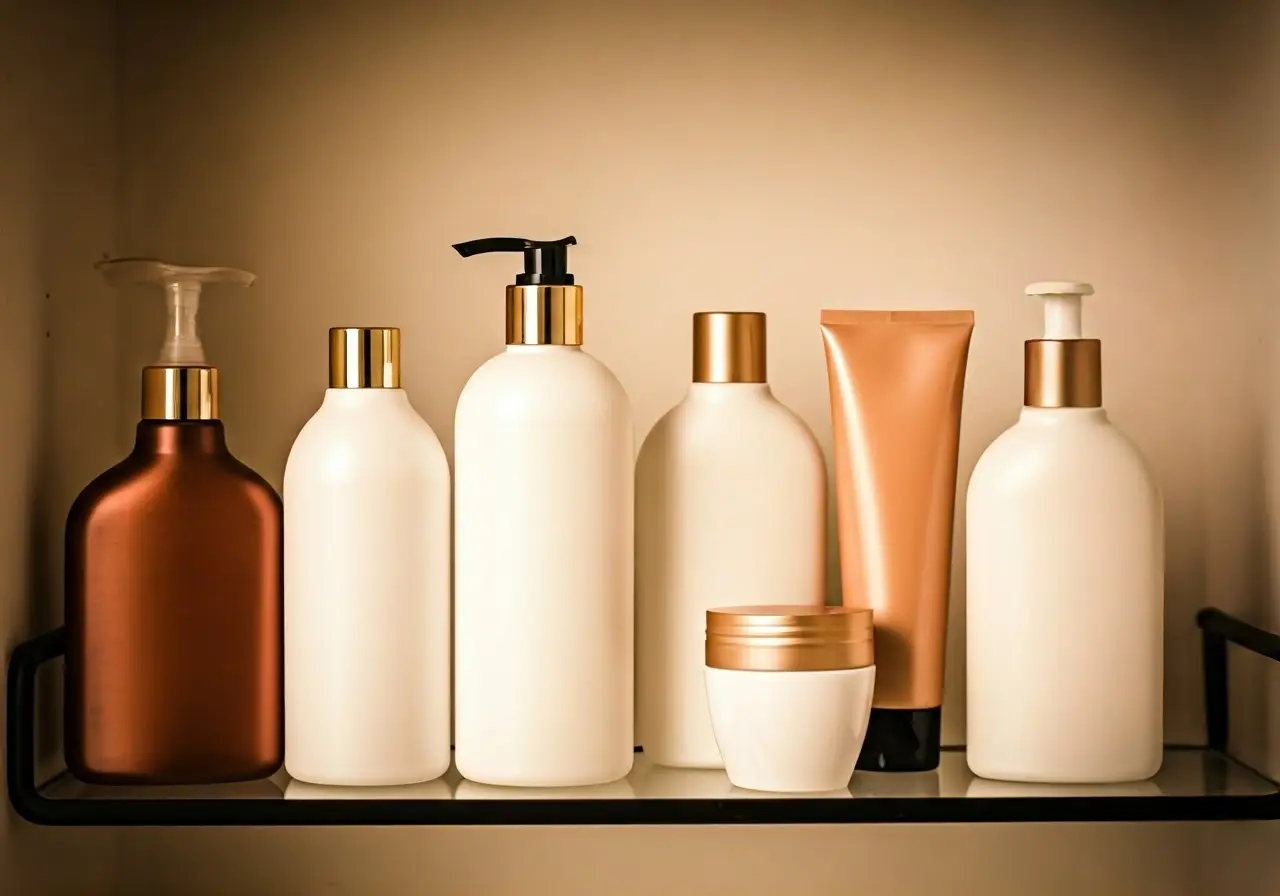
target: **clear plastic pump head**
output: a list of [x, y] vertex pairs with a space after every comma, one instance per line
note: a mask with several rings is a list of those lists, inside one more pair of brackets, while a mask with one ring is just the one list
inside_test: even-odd
[[206, 362], [197, 327], [197, 316], [202, 285], [206, 283], [230, 283], [248, 288], [256, 279], [254, 274], [233, 268], [177, 265], [147, 258], [123, 258], [103, 261], [96, 265], [109, 285], [117, 288], [137, 284], [159, 285], [164, 288], [167, 310], [167, 333], [155, 365], [164, 367], [205, 366]]
[[1043, 340], [1078, 340], [1083, 338], [1082, 315], [1082, 297], [1094, 294], [1094, 288], [1089, 283], [1062, 281], [1049, 281], [1030, 284], [1025, 291], [1026, 295], [1042, 299], [1044, 303], [1044, 327]]

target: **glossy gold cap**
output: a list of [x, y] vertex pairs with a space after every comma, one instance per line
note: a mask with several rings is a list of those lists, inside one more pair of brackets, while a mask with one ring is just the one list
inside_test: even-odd
[[555, 345], [580, 346], [583, 342], [583, 289], [577, 285], [509, 285], [506, 289], [506, 344], [511, 345]]
[[759, 312], [698, 312], [693, 316], [693, 383], [767, 383], [766, 347], [766, 315]]
[[381, 388], [400, 389], [400, 334], [398, 328], [334, 328], [329, 330], [329, 388]]
[[1102, 406], [1101, 341], [1096, 339], [1078, 339], [1074, 340], [1030, 340], [1025, 343], [1024, 356], [1024, 406], [1038, 408], [1097, 408]]
[[707, 610], [705, 665], [715, 668], [754, 671], [814, 671], [861, 668], [874, 664], [874, 638], [871, 609], [827, 606], [743, 606]]
[[204, 366], [173, 367], [149, 366], [142, 369], [142, 390], [141, 415], [144, 420], [218, 420], [218, 373], [215, 368]]

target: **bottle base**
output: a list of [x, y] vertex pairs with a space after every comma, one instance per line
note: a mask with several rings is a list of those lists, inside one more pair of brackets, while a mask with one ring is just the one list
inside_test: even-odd
[[71, 777], [85, 784], [115, 786], [179, 786], [229, 784], [256, 781], [272, 777], [281, 767], [281, 761], [270, 761], [250, 765], [213, 767], [133, 769], [107, 768], [68, 758], [67, 765]]
[[458, 754], [455, 759], [459, 775], [466, 780], [478, 784], [502, 787], [535, 787], [558, 788], [595, 786], [610, 784], [624, 779], [631, 773], [635, 754], [628, 754], [626, 762], [595, 774], [547, 774], [517, 767], [502, 769], [472, 767], [462, 755]]
[[1133, 763], [1104, 768], [1085, 769], [1037, 768], [1029, 764], [993, 761], [972, 753], [967, 756], [969, 770], [975, 776], [986, 780], [1026, 784], [1071, 785], [1103, 785], [1137, 783], [1149, 780], [1158, 773], [1162, 765], [1162, 750], [1154, 762]]
[[385, 770], [363, 771], [346, 771], [324, 770], [300, 766], [295, 769], [286, 760], [284, 769], [291, 779], [308, 784], [338, 787], [393, 787], [429, 783], [442, 777], [450, 766], [447, 758], [444, 763], [425, 764], [416, 768], [389, 773]]

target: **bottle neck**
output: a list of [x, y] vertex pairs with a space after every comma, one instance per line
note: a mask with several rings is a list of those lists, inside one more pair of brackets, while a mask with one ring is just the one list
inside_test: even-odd
[[582, 345], [541, 344], [508, 344], [505, 352], [512, 354], [544, 354], [552, 352], [564, 353], [569, 352], [582, 352]]
[[326, 390], [323, 401], [323, 407], [340, 409], [351, 408], [367, 408], [373, 406], [400, 406], [408, 404], [407, 392], [399, 388], [331, 388]]
[[1082, 408], [1072, 407], [1046, 408], [1030, 406], [1024, 406], [1021, 410], [1019, 417], [1020, 422], [1050, 426], [1074, 423], [1109, 423], [1105, 409], [1098, 407]]
[[160, 454], [209, 455], [226, 454], [225, 429], [220, 420], [180, 421], [156, 420], [142, 420], [137, 424], [134, 453]]
[[768, 383], [714, 383], [692, 382], [687, 393], [687, 400], [702, 403], [723, 403], [743, 401], [756, 401], [773, 397]]

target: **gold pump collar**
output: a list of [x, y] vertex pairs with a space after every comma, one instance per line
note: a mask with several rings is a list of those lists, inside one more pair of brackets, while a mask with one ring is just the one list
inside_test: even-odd
[[1079, 339], [1055, 340], [1026, 340], [1024, 352], [1024, 406], [1036, 408], [1098, 408], [1102, 406], [1102, 384], [1101, 341], [1097, 339]]
[[553, 345], [580, 346], [583, 342], [583, 289], [577, 285], [509, 285], [506, 289], [506, 345]]
[[216, 368], [205, 366], [147, 366], [142, 369], [142, 383], [141, 418], [148, 420], [187, 421], [216, 420], [219, 416], [218, 393], [218, 373]]

